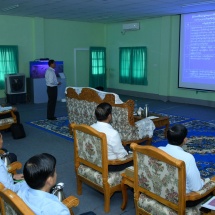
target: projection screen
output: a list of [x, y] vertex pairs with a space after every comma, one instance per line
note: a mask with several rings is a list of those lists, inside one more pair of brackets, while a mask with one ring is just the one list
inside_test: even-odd
[[194, 13], [181, 15], [180, 40], [180, 49], [179, 72], [179, 88], [187, 88], [203, 90], [215, 90], [215, 11], [207, 11], [209, 12]]

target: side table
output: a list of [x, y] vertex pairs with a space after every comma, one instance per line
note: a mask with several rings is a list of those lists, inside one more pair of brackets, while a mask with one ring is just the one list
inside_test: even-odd
[[[152, 114], [152, 115], [157, 117], [159, 118], [151, 119], [153, 122], [156, 128], [164, 127], [165, 126], [164, 132], [164, 136], [166, 137], [170, 122], [169, 124], [169, 118], [168, 116], [164, 116], [156, 114]], [[145, 117], [139, 116], [134, 116], [134, 118], [135, 122], [140, 120], [144, 118]]]

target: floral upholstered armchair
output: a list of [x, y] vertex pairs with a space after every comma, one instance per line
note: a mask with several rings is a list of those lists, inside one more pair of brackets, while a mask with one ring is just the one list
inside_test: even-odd
[[[112, 105], [112, 124], [113, 128], [119, 132], [123, 145], [129, 144], [132, 142], [140, 143], [146, 140], [149, 145], [151, 142], [151, 135], [149, 138], [148, 132], [147, 134], [148, 129], [146, 129], [146, 133], [140, 131], [142, 131], [135, 123], [133, 114], [134, 110], [134, 100], [129, 100], [123, 103], [119, 101], [119, 99], [116, 94], [110, 93], [103, 94], [101, 95], [100, 91], [90, 88], [80, 88], [82, 89], [69, 87], [66, 90], [66, 96], [68, 115], [70, 123], [91, 125], [96, 122], [94, 111], [98, 104], [103, 103], [101, 102], [106, 102]], [[151, 126], [151, 121], [146, 119], [145, 126]]]
[[5, 188], [3, 185], [3, 184], [0, 183], [0, 214], [3, 215], [18, 215], [22, 214], [35, 215], [35, 214], [25, 203], [17, 194], [10, 190]]
[[104, 212], [109, 212], [110, 208], [110, 199], [114, 192], [121, 191], [121, 173], [124, 171], [116, 172], [108, 172], [108, 165], [118, 165], [123, 164], [129, 162], [133, 160], [133, 155], [128, 155], [124, 160], [114, 160], [108, 161], [107, 144], [106, 135], [97, 131], [91, 127], [86, 125], [80, 125], [72, 124], [71, 126], [73, 130], [74, 136], [75, 169], [77, 182], [77, 191], [80, 196], [82, 193], [82, 182], [83, 182], [103, 193], [105, 197], [104, 208]]
[[186, 195], [186, 180], [185, 165], [184, 161], [179, 160], [172, 157], [163, 151], [159, 149], [152, 146], [139, 146], [133, 142], [130, 147], [133, 149], [134, 163], [134, 195], [136, 211], [136, 214], [149, 214], [170, 215], [178, 214], [182, 215], [186, 214], [193, 215], [201, 214], [199, 210], [201, 203], [194, 207], [186, 208], [186, 201], [190, 200], [193, 201], [198, 200], [212, 193], [215, 189], [215, 181], [211, 180], [204, 186], [202, 190], [198, 192], [193, 192]]

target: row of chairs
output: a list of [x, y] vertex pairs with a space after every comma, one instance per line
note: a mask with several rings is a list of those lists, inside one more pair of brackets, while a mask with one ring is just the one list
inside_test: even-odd
[[141, 146], [135, 143], [130, 144], [134, 154], [129, 156], [124, 160], [118, 160], [108, 161], [107, 154], [107, 144], [106, 135], [97, 131], [91, 127], [86, 125], [82, 125], [70, 124], [72, 131], [73, 129], [74, 139], [75, 169], [77, 182], [77, 191], [79, 195], [82, 193], [82, 182], [83, 182], [103, 193], [104, 193], [104, 212], [110, 212], [110, 199], [114, 192], [122, 190], [121, 183], [121, 176], [122, 172], [108, 172], [108, 165], [119, 165], [133, 160], [134, 164], [134, 175], [133, 179], [134, 183], [134, 198], [136, 209], [136, 214], [178, 214], [182, 215], [187, 214], [200, 214], [199, 208], [197, 207], [186, 208], [186, 202], [199, 200], [211, 194], [215, 189], [215, 178], [205, 184], [203, 188], [199, 191], [186, 194], [186, 176], [185, 163], [172, 157], [163, 151], [152, 146]]
[[[108, 172], [108, 165], [119, 165], [134, 160], [134, 198], [136, 209], [136, 214], [160, 214], [156, 212], [164, 212], [161, 214], [200, 214], [197, 207], [186, 208], [186, 202], [199, 200], [207, 196], [215, 190], [215, 177], [199, 191], [190, 193], [186, 195], [186, 182], [185, 166], [184, 162], [176, 159], [170, 156], [161, 150], [151, 146], [140, 146], [134, 143], [130, 144], [134, 154], [128, 156], [123, 160], [118, 160], [108, 161], [107, 154], [107, 144], [106, 135], [95, 130], [91, 127], [86, 125], [79, 125], [71, 124], [74, 134], [75, 169], [77, 182], [77, 191], [79, 195], [82, 193], [82, 184], [83, 182], [103, 193], [104, 193], [104, 212], [110, 212], [110, 199], [114, 192], [122, 190], [121, 183], [121, 176], [122, 172]], [[0, 210], [2, 215], [7, 214], [33, 214], [30, 208], [13, 192], [0, 185]], [[79, 201], [76, 197], [70, 196], [63, 202], [70, 210], [73, 215], [72, 208], [78, 205]], [[9, 171], [14, 174], [16, 170], [22, 167], [21, 163], [15, 162], [9, 166]]]

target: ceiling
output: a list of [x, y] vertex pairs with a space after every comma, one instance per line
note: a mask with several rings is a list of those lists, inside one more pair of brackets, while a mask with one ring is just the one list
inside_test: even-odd
[[6, 15], [30, 17], [40, 17], [48, 19], [58, 19], [85, 22], [104, 23], [109, 24], [107, 23], [125, 22], [141, 20], [142, 19], [170, 15], [181, 14], [195, 12], [211, 10], [215, 10], [215, 0], [0, 0], [0, 15]]

